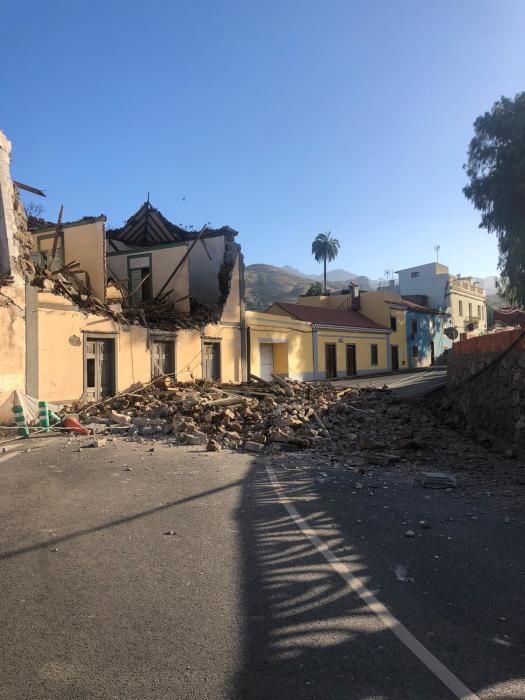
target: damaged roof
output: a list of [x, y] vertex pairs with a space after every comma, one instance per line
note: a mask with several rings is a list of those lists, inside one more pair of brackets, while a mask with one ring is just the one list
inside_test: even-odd
[[354, 310], [349, 309], [345, 310], [331, 309], [324, 307], [302, 305], [298, 304], [277, 302], [271, 306], [277, 306], [284, 310], [288, 314], [299, 320], [310, 322], [317, 325], [330, 326], [337, 326], [368, 329], [389, 330], [362, 314]]
[[[119, 241], [128, 245], [139, 247], [149, 247], [168, 243], [192, 241], [198, 233], [187, 230], [169, 221], [159, 210], [154, 208], [148, 200], [128, 219], [123, 227], [119, 228], [108, 229], [106, 234], [109, 241]], [[237, 235], [236, 230], [226, 226], [219, 229], [208, 228], [203, 237], [224, 234]]]

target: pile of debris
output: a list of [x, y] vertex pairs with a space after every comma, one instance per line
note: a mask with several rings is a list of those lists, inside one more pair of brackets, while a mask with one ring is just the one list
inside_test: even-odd
[[267, 382], [258, 378], [243, 385], [219, 384], [204, 380], [177, 385], [168, 377], [100, 402], [76, 407], [83, 423], [98, 422], [106, 425], [114, 432], [124, 431], [131, 436], [167, 436], [183, 444], [203, 444], [210, 450], [229, 448], [260, 452], [268, 445], [278, 445], [289, 449], [346, 446], [349, 438], [348, 429], [371, 415], [371, 409], [360, 404], [369, 402], [370, 391], [348, 388], [337, 388], [327, 382], [307, 383], [286, 381], [274, 374], [274, 382]]

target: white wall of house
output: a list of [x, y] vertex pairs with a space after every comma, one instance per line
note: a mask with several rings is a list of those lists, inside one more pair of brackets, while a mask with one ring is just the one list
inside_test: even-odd
[[448, 280], [449, 280], [449, 271], [447, 266], [437, 263], [430, 263], [397, 271], [399, 279], [399, 289], [401, 295], [424, 295], [428, 296], [430, 307], [446, 309], [448, 305], [449, 301], [446, 297]]

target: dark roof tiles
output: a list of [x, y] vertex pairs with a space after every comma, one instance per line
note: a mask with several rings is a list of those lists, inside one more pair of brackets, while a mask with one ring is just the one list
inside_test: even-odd
[[345, 310], [331, 309], [323, 307], [302, 305], [298, 304], [277, 302], [273, 305], [280, 307], [287, 313], [299, 320], [310, 322], [320, 325], [331, 326], [344, 326], [353, 328], [374, 329], [389, 330], [355, 310]]

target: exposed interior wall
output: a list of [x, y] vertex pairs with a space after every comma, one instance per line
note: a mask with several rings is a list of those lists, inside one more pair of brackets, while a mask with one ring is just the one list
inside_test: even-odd
[[189, 278], [192, 297], [197, 301], [208, 306], [215, 306], [220, 295], [220, 290], [218, 274], [224, 260], [225, 246], [225, 239], [223, 235], [201, 239], [193, 248], [189, 256]]
[[[63, 228], [63, 241], [64, 263], [67, 264], [75, 261], [80, 263], [79, 270], [83, 270], [89, 275], [89, 284], [92, 291], [103, 303], [105, 299], [105, 232], [104, 219], [87, 222], [80, 222], [74, 225], [65, 224]], [[38, 252], [39, 248], [49, 250], [53, 243], [54, 232], [52, 228], [46, 228], [32, 234], [33, 242], [33, 253]]]
[[15, 389], [25, 392], [25, 364], [26, 360], [25, 341], [25, 292], [23, 287], [14, 286], [0, 287], [0, 402], [4, 401]]
[[240, 323], [241, 317], [241, 282], [240, 275], [241, 261], [239, 257], [238, 257], [232, 272], [231, 281], [231, 290], [222, 312], [221, 319], [222, 322], [235, 323]]
[[[108, 276], [115, 276], [128, 289], [128, 257], [137, 255], [143, 257], [151, 256], [151, 275], [153, 297], [157, 295], [173, 271], [180, 262], [187, 250], [186, 244], [178, 244], [165, 246], [137, 251], [130, 251], [115, 253], [107, 253]], [[184, 299], [189, 293], [189, 263], [187, 258], [164, 291], [171, 291], [171, 295], [167, 298], [171, 301], [176, 302], [175, 309], [178, 313], [187, 313], [191, 310], [189, 298]]]
[[16, 253], [15, 237], [16, 225], [13, 206], [14, 196], [14, 186], [10, 176], [10, 165], [11, 143], [4, 134], [0, 130], [0, 273], [7, 275], [13, 274], [13, 257]]
[[[323, 329], [317, 331], [318, 378], [326, 378], [325, 365], [326, 344], [336, 344], [337, 377], [347, 376], [346, 345], [356, 345], [356, 364], [357, 374], [366, 374], [389, 371], [388, 352], [388, 333], [365, 333], [330, 330]], [[377, 345], [378, 351], [378, 360], [377, 365], [372, 365], [371, 344]]]

